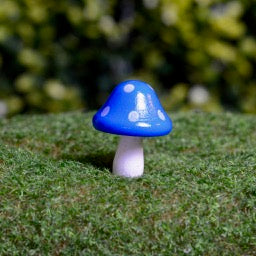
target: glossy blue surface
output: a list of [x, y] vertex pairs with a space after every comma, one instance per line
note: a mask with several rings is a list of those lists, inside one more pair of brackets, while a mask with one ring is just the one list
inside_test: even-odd
[[147, 137], [160, 136], [168, 134], [172, 129], [172, 122], [168, 115], [165, 112], [153, 88], [144, 82], [136, 80], [130, 80], [121, 83], [114, 89], [106, 102], [93, 117], [93, 126], [98, 130], [109, 133], [121, 135]]

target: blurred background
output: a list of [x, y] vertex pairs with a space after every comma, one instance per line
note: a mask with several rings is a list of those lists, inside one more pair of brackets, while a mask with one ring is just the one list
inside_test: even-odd
[[92, 110], [97, 108], [104, 102], [115, 85], [126, 79], [141, 79], [151, 84], [156, 90], [166, 110], [182, 110], [199, 109], [216, 112], [227, 110], [246, 113], [256, 113], [256, 0], [236, 0], [232, 1], [216, 0], [51, 0], [0, 0], [0, 117], [23, 113], [39, 113], [68, 111], [78, 109]]

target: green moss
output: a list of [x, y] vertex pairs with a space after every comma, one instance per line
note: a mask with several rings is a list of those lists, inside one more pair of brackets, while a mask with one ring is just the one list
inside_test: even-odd
[[130, 180], [113, 176], [110, 172], [112, 160], [119, 137], [95, 131], [92, 127], [91, 121], [92, 114], [70, 113], [57, 115], [19, 116], [9, 120], [2, 120], [0, 124], [0, 255], [170, 255], [254, 255], [256, 248], [256, 191], [255, 187], [256, 177], [256, 142], [255, 137], [256, 117], [247, 115], [191, 113], [171, 113], [174, 123], [174, 130], [169, 136], [144, 139], [145, 157], [145, 173], [142, 178]]

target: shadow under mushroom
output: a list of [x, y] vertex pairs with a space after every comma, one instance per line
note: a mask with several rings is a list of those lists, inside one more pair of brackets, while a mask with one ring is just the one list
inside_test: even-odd
[[115, 153], [116, 152], [109, 152], [105, 153], [99, 152], [93, 152], [95, 153], [91, 153], [83, 155], [66, 155], [61, 157], [62, 159], [74, 161], [79, 162], [83, 164], [88, 164], [92, 165], [96, 168], [102, 169], [105, 168], [109, 170], [109, 172], [112, 172], [112, 165]]

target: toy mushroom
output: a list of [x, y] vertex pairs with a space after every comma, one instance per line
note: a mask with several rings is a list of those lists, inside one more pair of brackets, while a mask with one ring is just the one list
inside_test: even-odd
[[147, 83], [137, 80], [128, 80], [117, 85], [105, 103], [93, 117], [93, 125], [97, 130], [113, 134], [121, 135], [117, 151], [116, 152], [113, 163], [113, 173], [120, 176], [127, 177], [138, 177], [142, 175], [144, 170], [144, 160], [142, 140], [143, 137], [150, 137], [167, 135], [172, 129], [172, 122], [168, 115], [165, 112], [154, 90]]

